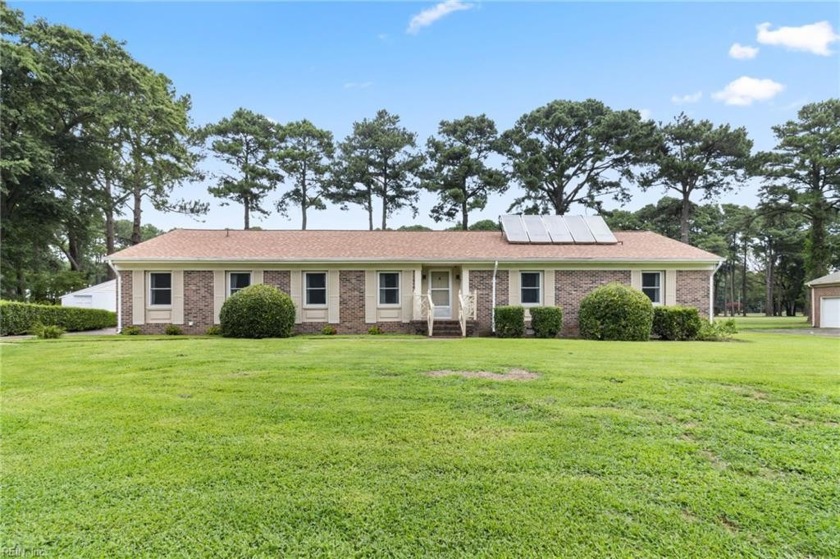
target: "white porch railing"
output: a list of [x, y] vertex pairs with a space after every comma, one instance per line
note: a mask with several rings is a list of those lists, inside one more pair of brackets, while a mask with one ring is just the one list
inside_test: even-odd
[[477, 310], [476, 308], [477, 292], [475, 290], [471, 293], [462, 293], [460, 290], [458, 294], [459, 304], [459, 322], [463, 338], [467, 336], [467, 321], [470, 320], [475, 321]]
[[426, 319], [428, 336], [430, 337], [433, 335], [434, 321], [435, 307], [430, 292], [424, 295], [422, 294], [415, 294], [415, 302], [420, 311], [420, 317]]

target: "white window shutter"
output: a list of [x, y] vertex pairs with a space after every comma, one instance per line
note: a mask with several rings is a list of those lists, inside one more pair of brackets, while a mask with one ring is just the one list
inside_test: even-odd
[[376, 272], [372, 270], [366, 270], [365, 275], [365, 322], [369, 324], [376, 323], [376, 313], [378, 288], [377, 283]]
[[145, 324], [145, 306], [146, 282], [146, 273], [141, 270], [134, 270], [132, 273], [132, 324], [137, 325], [141, 325]]
[[302, 304], [302, 272], [299, 270], [292, 270], [290, 273], [290, 295], [295, 307], [296, 312], [295, 317], [295, 323], [299, 325], [302, 321], [302, 315], [301, 310]]
[[340, 323], [340, 274], [339, 270], [330, 270], [328, 273], [328, 292], [329, 296], [328, 303], [328, 322], [332, 324], [336, 324]]
[[171, 273], [172, 283], [172, 311], [171, 320], [172, 324], [184, 324], [184, 272], [181, 270], [176, 270]]
[[220, 313], [226, 297], [226, 291], [225, 272], [223, 271], [217, 270], [213, 272], [213, 284], [214, 324], [220, 324]]

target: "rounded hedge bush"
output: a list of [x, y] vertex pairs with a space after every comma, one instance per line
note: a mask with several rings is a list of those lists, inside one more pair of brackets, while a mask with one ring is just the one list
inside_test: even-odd
[[496, 336], [502, 338], [516, 338], [525, 336], [525, 309], [521, 306], [498, 306], [494, 308], [495, 318]]
[[581, 337], [588, 339], [634, 341], [644, 341], [650, 339], [653, 320], [653, 306], [649, 298], [641, 291], [619, 283], [610, 283], [594, 290], [582, 300], [579, 312], [579, 327]]
[[226, 300], [223, 305], [220, 314], [221, 335], [228, 337], [247, 338], [289, 337], [292, 333], [295, 317], [295, 307], [290, 297], [273, 286], [262, 284], [256, 284], [240, 290]]
[[531, 316], [531, 324], [536, 338], [555, 338], [562, 331], [562, 309], [556, 307], [533, 307], [529, 309]]

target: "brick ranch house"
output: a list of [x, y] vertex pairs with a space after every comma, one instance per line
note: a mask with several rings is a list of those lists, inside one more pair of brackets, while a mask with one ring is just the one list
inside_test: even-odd
[[[268, 283], [289, 294], [296, 307], [296, 333], [318, 333], [329, 323], [341, 334], [365, 333], [374, 325], [386, 332], [425, 333], [433, 326], [437, 332], [452, 334], [490, 334], [493, 329], [493, 305], [559, 306], [563, 309], [564, 335], [576, 335], [580, 300], [597, 286], [616, 281], [641, 289], [657, 304], [693, 306], [712, 319], [712, 276], [722, 260], [718, 256], [651, 232], [606, 232], [605, 243], [576, 231], [576, 238], [549, 226], [534, 238], [533, 229], [510, 230], [510, 220], [505, 232], [266, 230], [176, 230], [111, 255], [107, 261], [117, 273], [118, 327], [137, 326], [145, 333], [162, 333], [167, 324], [180, 325], [185, 333], [199, 334], [218, 322], [224, 299], [250, 284]], [[584, 217], [551, 217], [579, 227]], [[523, 216], [522, 220], [542, 219], [538, 216]]]

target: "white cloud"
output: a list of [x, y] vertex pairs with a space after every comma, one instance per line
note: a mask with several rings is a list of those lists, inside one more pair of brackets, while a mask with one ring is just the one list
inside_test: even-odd
[[762, 23], [757, 26], [757, 41], [762, 44], [782, 46], [790, 50], [804, 51], [819, 55], [826, 56], [832, 54], [829, 45], [840, 40], [840, 35], [836, 34], [828, 20], [796, 27], [781, 27], [776, 30], [770, 30], [771, 23]]
[[422, 28], [430, 25], [451, 13], [458, 11], [467, 10], [473, 8], [474, 4], [461, 2], [460, 0], [446, 0], [443, 2], [439, 3], [432, 7], [424, 10], [413, 16], [409, 23], [406, 32], [410, 34], [417, 34]]
[[652, 115], [652, 111], [650, 109], [642, 108], [644, 109], [639, 109], [639, 112], [643, 120], [647, 120], [651, 119]]
[[672, 96], [671, 102], [678, 105], [694, 103], [698, 102], [702, 97], [702, 91], [697, 91], [697, 92], [680, 96], [676, 95]]
[[715, 100], [722, 101], [727, 105], [744, 106], [749, 106], [755, 101], [765, 101], [771, 99], [783, 90], [785, 86], [770, 79], [759, 79], [746, 76], [742, 76], [728, 84], [723, 90], [714, 93], [712, 96]]
[[365, 89], [371, 87], [374, 83], [370, 81], [365, 82], [346, 82], [343, 87], [346, 89]]
[[756, 57], [759, 51], [757, 47], [742, 45], [738, 43], [734, 43], [729, 50], [729, 55], [731, 58], [744, 60], [747, 59], [752, 59]]

